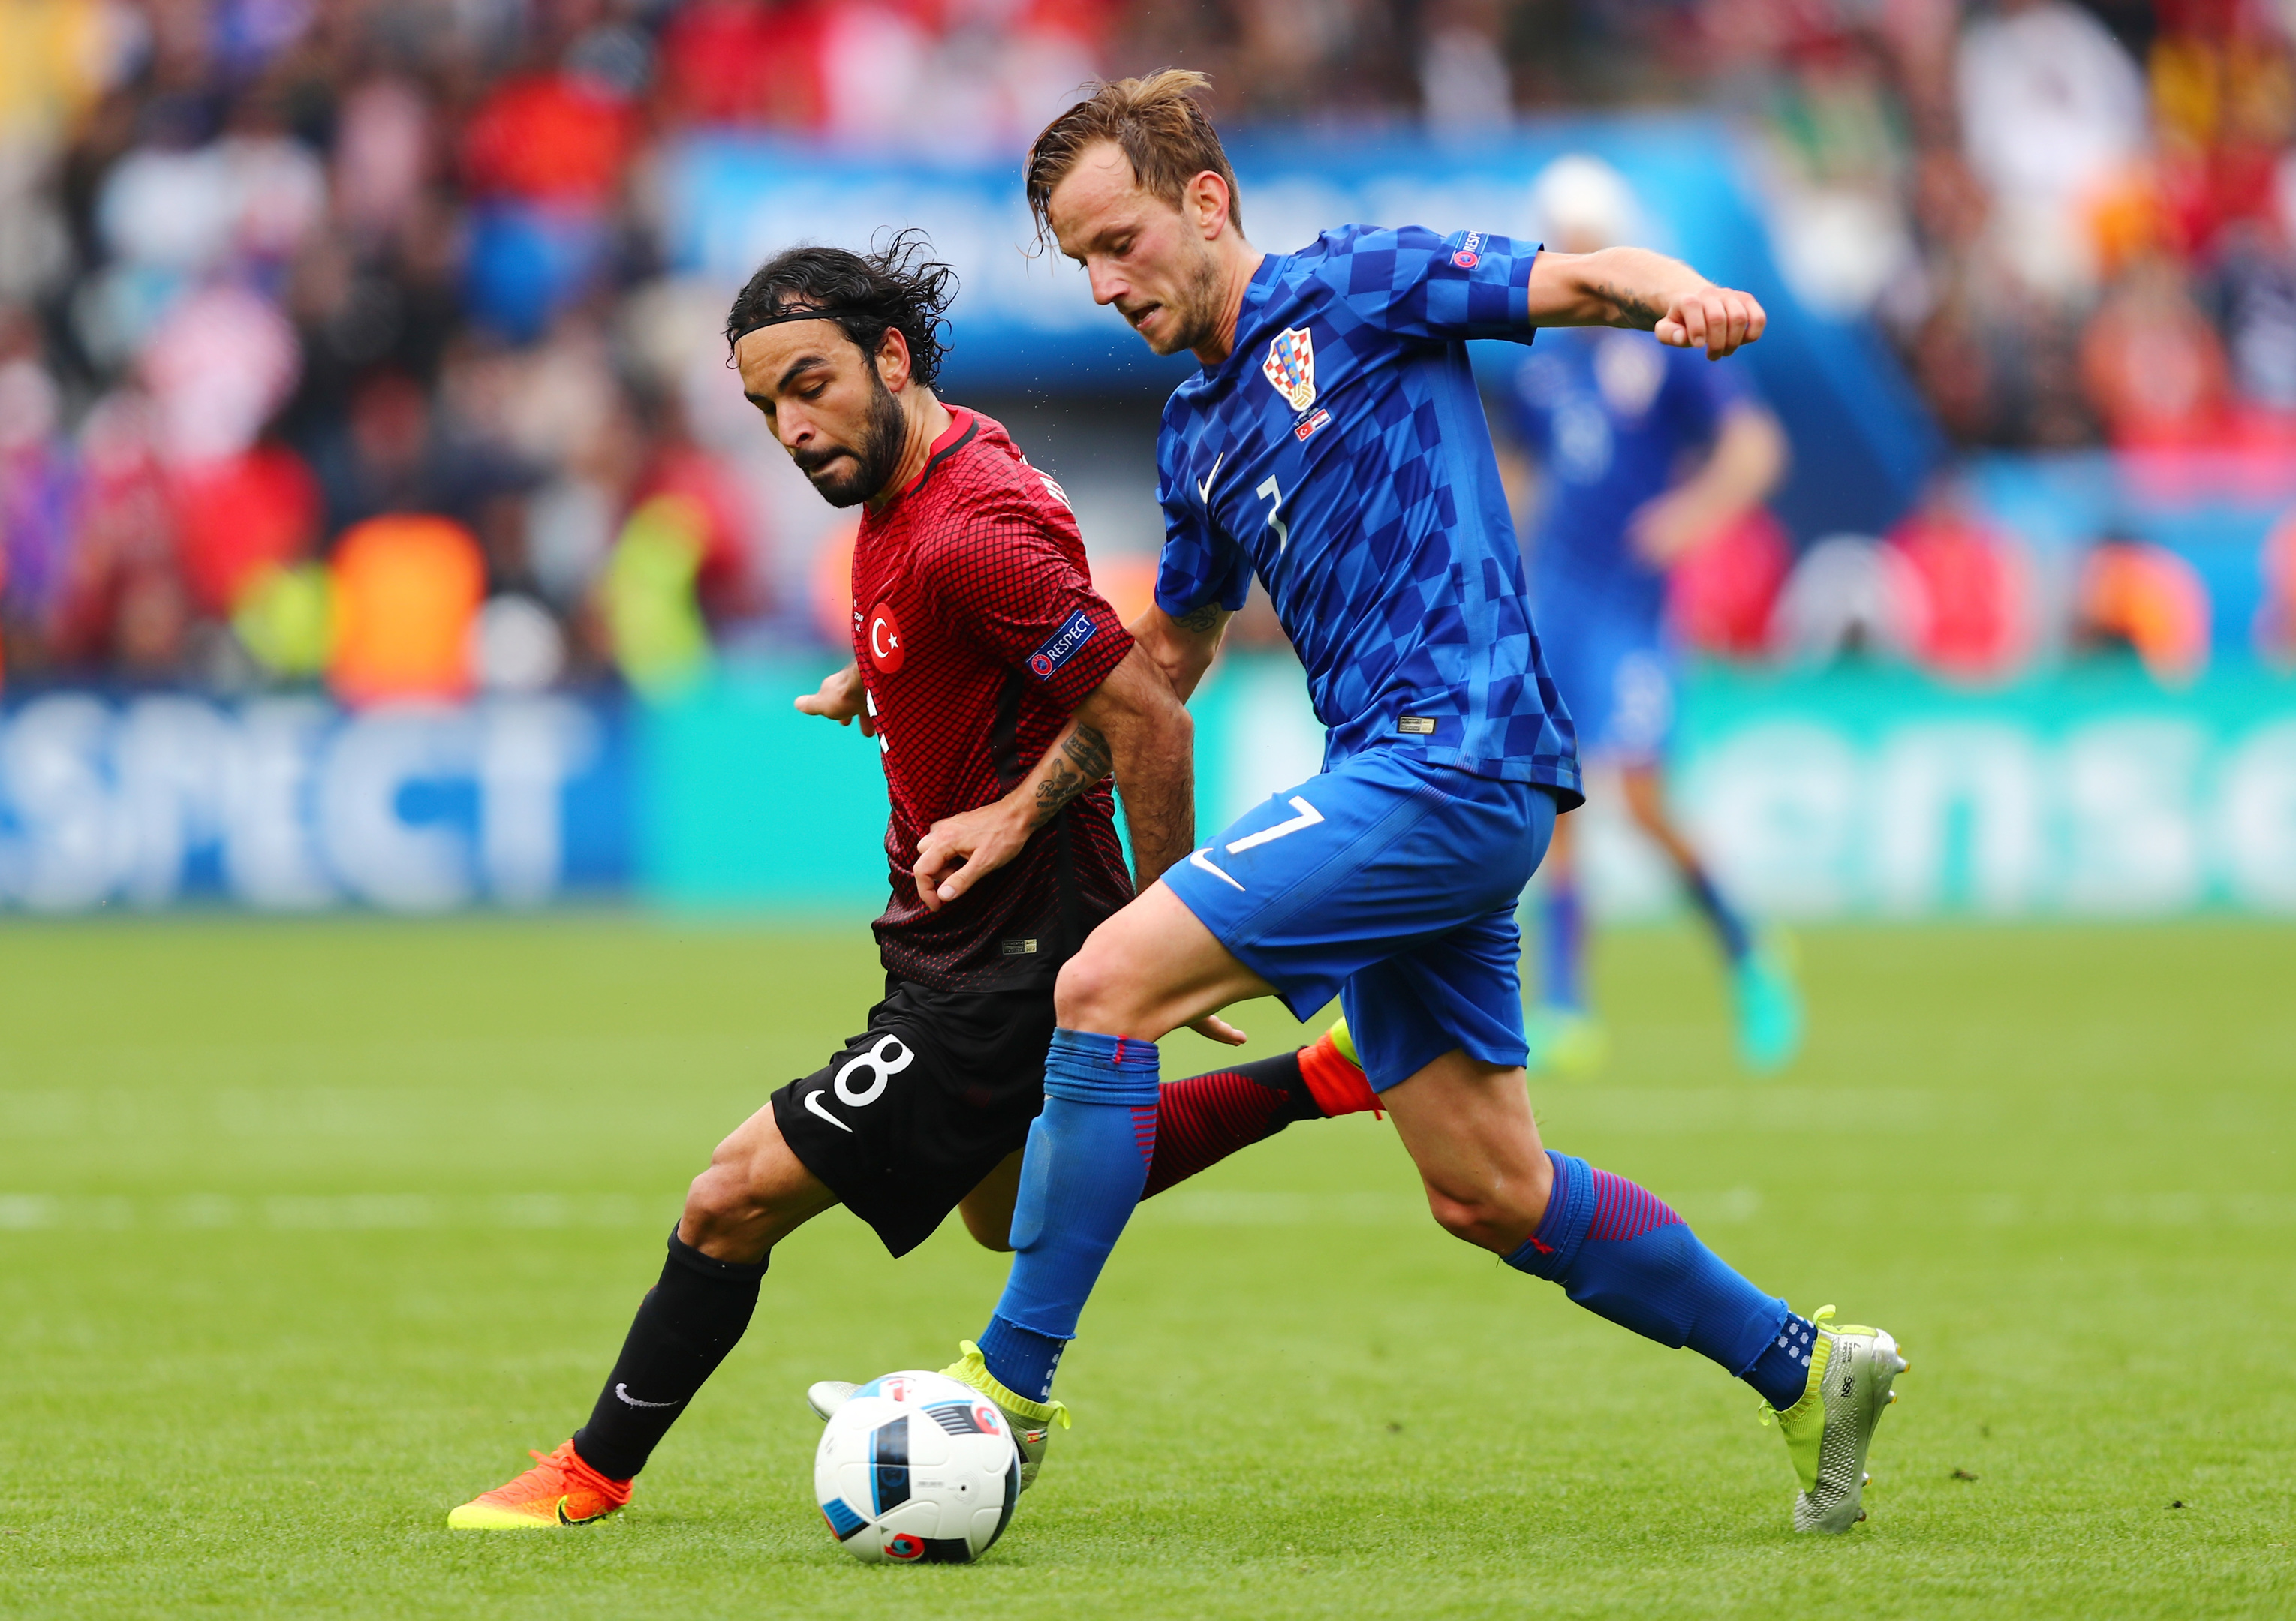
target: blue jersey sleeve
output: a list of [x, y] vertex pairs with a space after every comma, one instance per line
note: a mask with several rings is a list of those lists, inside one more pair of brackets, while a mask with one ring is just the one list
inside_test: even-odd
[[1159, 439], [1159, 501], [1166, 525], [1155, 589], [1156, 604], [1169, 616], [1178, 618], [1216, 600], [1229, 611], [1241, 610], [1248, 595], [1253, 569], [1249, 555], [1220, 535], [1211, 521], [1202, 498], [1175, 463], [1177, 439], [1168, 433]]
[[1350, 225], [1325, 233], [1300, 257], [1365, 323], [1401, 336], [1438, 340], [1502, 339], [1528, 344], [1536, 334], [1529, 321], [1528, 283], [1540, 245], [1472, 230], [1443, 236], [1416, 226], [1387, 229]]

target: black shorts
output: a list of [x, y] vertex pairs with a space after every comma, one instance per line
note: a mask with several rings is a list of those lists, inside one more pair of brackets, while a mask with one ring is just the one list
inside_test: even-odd
[[1044, 1066], [1055, 1022], [1052, 988], [964, 993], [933, 990], [888, 974], [886, 997], [871, 1011], [866, 1033], [852, 1039], [824, 1068], [775, 1093], [771, 1099], [779, 1132], [800, 1161], [876, 1232], [896, 1257], [921, 1244], [988, 1172], [1025, 1142], [1029, 1126], [1042, 1108]]

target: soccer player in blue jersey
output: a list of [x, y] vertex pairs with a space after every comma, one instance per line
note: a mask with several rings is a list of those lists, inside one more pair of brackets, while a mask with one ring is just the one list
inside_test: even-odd
[[1796, 1527], [1840, 1532], [1861, 1517], [1862, 1460], [1902, 1361], [1889, 1334], [1800, 1316], [1732, 1271], [1650, 1191], [1542, 1144], [1528, 1098], [1514, 907], [1562, 812], [1581, 802], [1573, 729], [1539, 653], [1521, 565], [1464, 340], [1531, 338], [1541, 326], [1618, 324], [1720, 360], [1762, 332], [1760, 306], [1658, 254], [1622, 248], [1575, 258], [1486, 233], [1341, 226], [1294, 254], [1264, 254], [1244, 238], [1233, 170], [1195, 97], [1201, 76], [1173, 70], [1098, 86], [1040, 135], [1029, 160], [1029, 198], [1060, 247], [1157, 353], [1192, 351], [1202, 364], [1168, 405], [1159, 441], [1166, 536], [1155, 604], [1130, 628], [1185, 697], [1194, 688], [1257, 573], [1301, 658], [1328, 738], [1324, 772], [1246, 814], [1100, 926], [1059, 975], [1043, 1111], [1030, 1131], [1011, 1234], [1017, 1259], [991, 1322], [956, 1368], [1044, 1445], [1054, 1366], [1142, 1188], [1157, 1118], [1158, 1038], [1239, 1000], [1273, 993], [1303, 1016], [1340, 997], [1364, 1067], [1416, 1165], [1438, 1223], [1615, 1322], [1670, 1347], [1690, 1346], [1751, 1385], [1779, 1420], [1800, 1479]]
[[[1773, 1073], [1792, 1059], [1802, 1038], [1801, 1003], [1784, 959], [1724, 895], [1666, 807], [1661, 766], [1675, 713], [1677, 661], [1662, 624], [1668, 569], [1764, 501], [1784, 470], [1785, 441], [1775, 420], [1728, 368], [1639, 332], [1596, 328], [1560, 332], [1522, 360], [1512, 390], [1515, 428], [1540, 464], [1543, 489], [1530, 552], [1530, 584], [1547, 666], [1572, 716], [1582, 757], [1615, 766], [1626, 809], [1673, 864], [1730, 965], [1741, 1060], [1756, 1073]], [[1533, 1072], [1582, 1073], [1598, 1066], [1608, 1044], [1587, 1003], [1583, 967], [1586, 931], [1570, 821], [1559, 822], [1543, 868], [1541, 1005], [1527, 1030]], [[1577, 153], [1552, 163], [1533, 186], [1533, 203], [1551, 242], [1571, 255], [1595, 253], [1627, 237], [1635, 205], [1624, 178], [1597, 159]]]

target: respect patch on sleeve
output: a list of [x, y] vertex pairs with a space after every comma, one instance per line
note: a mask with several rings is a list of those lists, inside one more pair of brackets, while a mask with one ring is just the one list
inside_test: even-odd
[[1080, 609], [1054, 633], [1029, 659], [1029, 668], [1040, 679], [1048, 679], [1080, 648], [1093, 637], [1099, 626], [1088, 612]]

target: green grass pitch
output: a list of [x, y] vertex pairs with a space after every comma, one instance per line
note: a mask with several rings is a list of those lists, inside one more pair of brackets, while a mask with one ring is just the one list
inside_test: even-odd
[[[853, 1027], [873, 986], [865, 932], [778, 933], [557, 916], [480, 922], [121, 921], [0, 928], [0, 1613], [26, 1616], [661, 1617], [1790, 1617], [1839, 1604], [1865, 1617], [2288, 1616], [2295, 1609], [2296, 932], [2257, 924], [1833, 929], [1804, 937], [1815, 1036], [1792, 1076], [1757, 1086], [1732, 1070], [1717, 976], [1686, 929], [1615, 933], [1597, 961], [1617, 1052], [1600, 1084], [1538, 1090], [1549, 1140], [1654, 1186], [1766, 1288], [1894, 1330], [1914, 1363], [1874, 1450], [1871, 1522], [1838, 1541], [1789, 1534], [1790, 1471], [1751, 1394], [1696, 1357], [1636, 1341], [1433, 1228], [1390, 1126], [1366, 1118], [1299, 1127], [1144, 1208], [1113, 1261], [1061, 1381], [1078, 1416], [1002, 1543], [976, 1568], [862, 1568], [835, 1549], [810, 1505], [808, 1380], [939, 1363], [983, 1321], [1004, 1270], [951, 1224], [900, 1264], [845, 1216], [824, 1217], [777, 1256], [749, 1337], [660, 1452], [626, 1516], [581, 1533], [450, 1535], [444, 1512], [564, 1437], [586, 1411], [692, 1175], [718, 1136]], [[1243, 1011], [1262, 1051], [1296, 1032], [1273, 1003]], [[1167, 1046], [1168, 1075], [1208, 1067], [1212, 1050], [1189, 1036]]]

